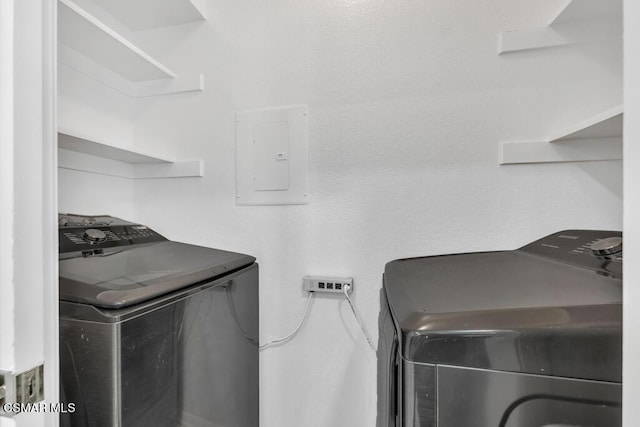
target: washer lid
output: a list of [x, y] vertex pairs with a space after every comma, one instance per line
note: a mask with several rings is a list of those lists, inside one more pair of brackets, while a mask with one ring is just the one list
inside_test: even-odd
[[145, 301], [200, 282], [213, 279], [254, 263], [255, 258], [247, 255], [175, 242], [166, 241], [152, 244], [130, 246], [122, 250], [117, 249], [98, 255], [59, 260], [60, 300], [83, 303], [110, 309], [121, 308]]

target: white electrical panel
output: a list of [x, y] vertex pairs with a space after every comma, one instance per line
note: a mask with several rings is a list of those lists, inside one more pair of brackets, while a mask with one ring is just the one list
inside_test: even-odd
[[308, 155], [307, 138], [308, 110], [307, 106], [290, 106], [240, 112], [236, 113], [236, 202], [240, 205], [271, 205], [304, 204], [308, 203], [307, 184]]
[[289, 123], [285, 121], [277, 121], [279, 122], [260, 123], [256, 125], [253, 130], [253, 167], [254, 189], [257, 191], [285, 191], [289, 189], [289, 165], [288, 156], [282, 154], [288, 152], [289, 148]]

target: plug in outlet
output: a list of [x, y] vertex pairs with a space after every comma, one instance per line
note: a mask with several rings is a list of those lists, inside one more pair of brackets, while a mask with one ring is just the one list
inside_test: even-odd
[[303, 289], [310, 292], [343, 293], [346, 285], [349, 285], [349, 293], [353, 292], [353, 278], [349, 277], [340, 277], [318, 276], [305, 276], [303, 279]]

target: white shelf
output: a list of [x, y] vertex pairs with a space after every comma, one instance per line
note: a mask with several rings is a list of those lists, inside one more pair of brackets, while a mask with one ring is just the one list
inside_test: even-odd
[[550, 19], [545, 27], [508, 31], [500, 33], [498, 37], [498, 54], [503, 54], [527, 50], [611, 40], [622, 40], [622, 0], [567, 0], [557, 12]]
[[565, 2], [551, 18], [548, 23], [548, 26], [577, 22], [591, 21], [596, 20], [600, 21], [609, 20], [618, 20], [622, 18], [623, 9], [621, 0], [566, 0]]
[[138, 151], [133, 151], [120, 147], [116, 144], [77, 132], [70, 129], [58, 128], [58, 147], [64, 149], [104, 158], [132, 164], [141, 163], [171, 163], [175, 161], [175, 157], [164, 155], [155, 155]]
[[203, 176], [203, 164], [202, 160], [178, 161], [172, 156], [161, 154], [154, 154], [142, 151], [127, 149], [112, 143], [65, 129], [58, 129], [59, 168], [75, 170], [133, 179], [157, 178], [194, 177]]
[[94, 0], [97, 5], [110, 14], [115, 17], [129, 28], [135, 31], [144, 30], [205, 20], [206, 18], [204, 1], [190, 0]]
[[58, 38], [59, 42], [79, 52], [96, 62], [112, 70], [126, 79], [134, 82], [174, 77], [175, 73], [160, 63], [77, 5], [69, 0], [59, 0], [58, 17]]
[[544, 163], [618, 160], [622, 159], [622, 141], [623, 107], [620, 105], [605, 111], [553, 135], [544, 141], [522, 142], [514, 142], [502, 143], [500, 164]]
[[70, 0], [58, 0], [58, 23], [59, 62], [132, 97], [150, 96], [163, 94], [204, 90], [203, 75], [193, 73], [179, 76], [172, 70], [159, 62], [114, 30]]
[[623, 105], [619, 105], [583, 121], [560, 132], [549, 138], [549, 142], [559, 142], [573, 140], [597, 139], [605, 138], [622, 137], [623, 127]]

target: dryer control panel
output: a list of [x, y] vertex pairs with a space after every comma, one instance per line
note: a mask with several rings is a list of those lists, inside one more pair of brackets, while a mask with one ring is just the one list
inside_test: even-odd
[[80, 252], [82, 256], [101, 255], [109, 248], [164, 241], [168, 240], [151, 229], [143, 225], [131, 223], [120, 219], [108, 216], [87, 216], [60, 214], [58, 219], [59, 225], [59, 250], [61, 254], [73, 252]]
[[554, 259], [561, 262], [593, 270], [601, 274], [621, 278], [623, 257], [622, 233], [618, 231], [586, 230], [565, 230], [545, 237], [519, 249], [521, 251]]

